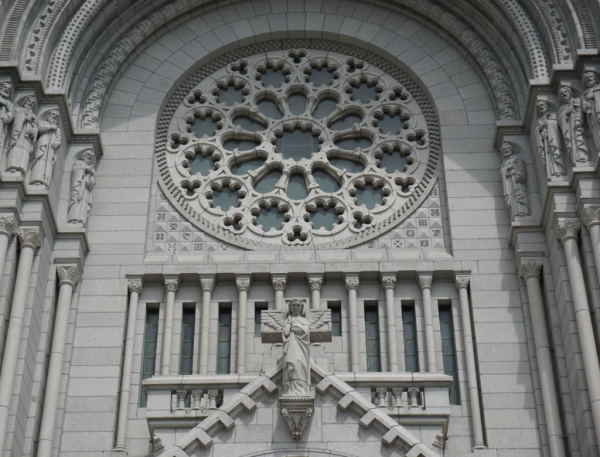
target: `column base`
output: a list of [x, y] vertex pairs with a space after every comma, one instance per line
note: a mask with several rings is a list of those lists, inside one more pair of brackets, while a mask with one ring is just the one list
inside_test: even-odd
[[114, 454], [115, 453], [125, 453], [123, 454], [128, 455], [128, 453], [125, 447], [123, 446], [118, 446], [113, 449]]

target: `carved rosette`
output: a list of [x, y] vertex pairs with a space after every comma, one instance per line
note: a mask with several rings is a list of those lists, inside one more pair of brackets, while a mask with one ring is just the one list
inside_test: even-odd
[[578, 234], [581, 229], [581, 223], [579, 219], [559, 219], [556, 230], [556, 235], [557, 239], [564, 243], [567, 239], [578, 239]]
[[308, 282], [309, 282], [309, 286], [311, 291], [315, 290], [319, 290], [319, 292], [322, 288], [323, 283], [323, 279], [321, 275], [320, 277], [309, 277]]
[[280, 410], [283, 418], [288, 426], [294, 440], [300, 440], [314, 412], [314, 397], [282, 397], [279, 401]]
[[176, 292], [178, 289], [179, 285], [179, 281], [176, 279], [169, 279], [164, 281], [164, 285], [167, 292]]
[[80, 279], [80, 274], [79, 269], [77, 265], [67, 265], [63, 266], [57, 266], [57, 273], [59, 280], [59, 286], [62, 286], [64, 284], [68, 284], [74, 287]]
[[241, 291], [247, 292], [249, 291], [251, 280], [250, 276], [241, 276], [236, 277], [236, 284], [238, 292], [243, 292]]
[[39, 228], [35, 227], [22, 227], [18, 229], [17, 235], [21, 246], [21, 249], [25, 247], [29, 247], [35, 250], [42, 246], [42, 237]]
[[458, 290], [465, 289], [468, 287], [470, 280], [470, 276], [468, 275], [456, 275], [455, 282], [455, 286]]
[[215, 284], [215, 277], [213, 276], [201, 276], [200, 280], [201, 286], [202, 291], [208, 291], [212, 292], [213, 289]]
[[419, 284], [421, 289], [431, 289], [432, 284], [433, 280], [433, 275], [430, 273], [419, 273], [418, 278]]
[[142, 281], [140, 280], [130, 280], [128, 283], [128, 289], [130, 293], [134, 293], [141, 294], [143, 287]]
[[383, 277], [382, 280], [382, 286], [384, 290], [390, 289], [394, 289], [396, 285], [396, 278], [394, 277]]
[[10, 237], [17, 232], [17, 227], [15, 221], [14, 216], [7, 216], [3, 215], [5, 216], [0, 216], [0, 233]]
[[589, 231], [592, 226], [600, 224], [600, 205], [584, 205], [581, 221], [585, 224]]
[[519, 275], [526, 281], [530, 278], [535, 278], [539, 280], [543, 264], [541, 258], [522, 258], [519, 267]]
[[350, 276], [345, 278], [345, 284], [347, 291], [356, 290], [354, 291], [358, 290], [359, 286], [359, 278], [356, 276]]

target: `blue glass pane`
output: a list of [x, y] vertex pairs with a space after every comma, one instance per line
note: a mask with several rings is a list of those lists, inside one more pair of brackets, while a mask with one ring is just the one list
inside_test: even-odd
[[337, 101], [331, 98], [326, 98], [321, 100], [317, 106], [317, 107], [313, 113], [313, 117], [316, 119], [321, 119], [326, 117], [334, 111], [337, 104]]
[[319, 185], [322, 192], [331, 193], [338, 191], [340, 188], [340, 186], [336, 180], [326, 172], [320, 169], [313, 171], [313, 176]]
[[334, 208], [330, 208], [326, 209], [322, 206], [318, 206], [315, 212], [309, 212], [310, 219], [313, 224], [315, 229], [318, 229], [322, 227], [327, 230], [331, 230], [333, 225], [339, 222], [339, 216], [335, 213]]
[[389, 173], [396, 171], [405, 172], [408, 162], [408, 156], [402, 156], [399, 151], [394, 151], [391, 153], [384, 152], [380, 161], [379, 168], [386, 168]]
[[258, 169], [266, 161], [263, 159], [253, 159], [244, 162], [236, 164], [231, 167], [231, 171], [233, 174], [241, 176], [247, 173], [248, 171]]
[[293, 159], [297, 161], [301, 160], [303, 158], [310, 158], [313, 152], [318, 152], [318, 138], [313, 136], [310, 130], [303, 132], [299, 128], [291, 132], [285, 130], [282, 135], [276, 139], [276, 151], [282, 154], [284, 159]]
[[309, 76], [309, 81], [314, 83], [315, 87], [318, 87], [322, 85], [331, 85], [332, 80], [334, 75], [334, 71], [329, 71], [325, 66], [320, 69], [312, 68], [312, 71]]
[[359, 206], [364, 204], [370, 209], [374, 208], [376, 204], [381, 204], [383, 196], [382, 197], [381, 189], [373, 189], [372, 184], [366, 184], [364, 189], [357, 188], [356, 193], [357, 203]]
[[237, 191], [232, 191], [229, 187], [225, 187], [220, 191], [214, 190], [212, 199], [213, 203], [213, 208], [219, 206], [223, 211], [227, 211], [231, 207], [238, 208], [238, 203], [239, 197]]
[[237, 117], [233, 122], [234, 126], [239, 126], [248, 131], [253, 132], [265, 130], [265, 127], [259, 123], [247, 117]]
[[350, 114], [335, 122], [329, 126], [331, 130], [345, 130], [351, 128], [355, 123], [359, 123], [363, 120], [359, 115], [355, 114]]
[[207, 116], [204, 120], [195, 116], [194, 122], [190, 124], [190, 132], [195, 134], [197, 138], [201, 138], [205, 135], [210, 137], [215, 135], [217, 128], [217, 123]]
[[241, 151], [245, 151], [250, 150], [261, 144], [257, 141], [245, 140], [227, 140], [223, 145], [225, 149], [232, 151], [237, 148]]
[[329, 162], [336, 167], [340, 169], [345, 169], [351, 173], [358, 173], [364, 171], [364, 166], [362, 163], [342, 158], [336, 157], [330, 157]]
[[351, 138], [342, 140], [335, 142], [335, 145], [342, 149], [347, 150], [353, 150], [357, 148], [364, 149], [369, 148], [372, 144], [370, 140], [364, 137], [359, 137], [355, 138]]
[[385, 113], [382, 119], [378, 120], [378, 126], [381, 132], [385, 134], [389, 133], [396, 134], [405, 126], [405, 122], [400, 117], [400, 113], [395, 114], [394, 116], [390, 116], [388, 113]]
[[262, 113], [266, 116], [270, 118], [278, 120], [282, 118], [283, 116], [276, 103], [270, 100], [264, 99], [266, 100], [259, 101], [257, 105]]
[[289, 181], [287, 190], [287, 194], [290, 199], [297, 200], [301, 200], [305, 199], [308, 195], [308, 191], [306, 186], [305, 179], [301, 174], [295, 173], [297, 174], [292, 175]]
[[304, 94], [296, 93], [289, 96], [288, 101], [288, 105], [291, 113], [295, 115], [300, 115], [304, 113], [306, 109], [306, 102], [307, 100]]
[[260, 72], [260, 78], [262, 82], [264, 87], [272, 86], [277, 88], [287, 80], [281, 69], [273, 70], [275, 69], [268, 67], [265, 72]]
[[224, 103], [232, 107], [235, 103], [242, 103], [243, 95], [242, 88], [236, 88], [232, 85], [228, 85], [226, 89], [219, 89], [218, 95], [218, 99], [219, 103]]
[[204, 176], [207, 176], [209, 172], [215, 169], [215, 163], [212, 159], [211, 155], [204, 156], [198, 152], [193, 160], [188, 157], [188, 167], [186, 167], [190, 169], [192, 175], [199, 173]]
[[265, 194], [273, 191], [282, 174], [280, 170], [271, 170], [268, 174], [261, 178], [259, 182], [255, 184], [254, 188], [257, 192]]
[[376, 94], [377, 94], [375, 85], [369, 87], [366, 82], [362, 82], [358, 87], [352, 87], [352, 101], [359, 101], [362, 103], [366, 103], [371, 100], [376, 100]]
[[272, 205], [271, 209], [261, 208], [260, 212], [257, 216], [257, 221], [256, 225], [262, 225], [265, 232], [269, 231], [271, 228], [280, 229], [282, 224], [285, 219], [285, 213], [283, 212], [280, 213], [276, 207]]

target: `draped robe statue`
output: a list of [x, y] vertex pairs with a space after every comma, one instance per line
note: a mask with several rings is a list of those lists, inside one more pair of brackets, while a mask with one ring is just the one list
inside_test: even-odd
[[0, 85], [0, 157], [1, 157], [7, 145], [9, 134], [9, 127], [13, 120], [14, 116], [14, 108], [9, 99], [12, 89], [12, 85], [8, 82], [2, 82]]
[[504, 143], [500, 150], [504, 159], [501, 166], [501, 172], [506, 203], [513, 221], [516, 217], [522, 217], [530, 214], [526, 185], [526, 165], [523, 159], [518, 156], [514, 146], [509, 143]]
[[573, 96], [572, 90], [568, 87], [560, 88], [559, 97], [562, 104], [558, 112], [558, 120], [565, 142], [565, 146], [574, 167], [587, 165], [589, 160], [589, 156], [583, 135], [584, 131], [583, 126], [583, 113], [580, 99]]
[[27, 96], [20, 100], [20, 106], [14, 109], [14, 119], [12, 125], [10, 141], [7, 156], [6, 171], [15, 171], [20, 172], [23, 176], [26, 173], [30, 159], [30, 156], [33, 151], [38, 132], [37, 118], [34, 112], [37, 102], [34, 96]]
[[593, 72], [586, 72], [583, 77], [584, 86], [588, 89], [584, 93], [584, 108], [586, 115], [588, 125], [598, 154], [600, 154], [600, 82], [598, 76]]
[[38, 139], [35, 151], [32, 160], [29, 184], [40, 184], [48, 188], [49, 186], [53, 168], [56, 162], [55, 153], [56, 149], [61, 146], [61, 131], [58, 125], [59, 119], [59, 114], [58, 110], [50, 110], [43, 114], [43, 120], [39, 122]]
[[86, 149], [80, 153], [79, 158], [73, 165], [71, 175], [71, 195], [68, 208], [68, 222], [73, 223], [81, 223], [85, 228], [92, 205], [92, 190], [95, 185], [96, 180], [95, 175], [95, 152], [91, 149]]
[[547, 176], [549, 180], [559, 180], [566, 174], [566, 170], [563, 156], [563, 152], [559, 129], [556, 115], [550, 111], [550, 107], [548, 103], [544, 101], [537, 102], [538, 120], [538, 124], [536, 132], [539, 153], [543, 163], [545, 164]]

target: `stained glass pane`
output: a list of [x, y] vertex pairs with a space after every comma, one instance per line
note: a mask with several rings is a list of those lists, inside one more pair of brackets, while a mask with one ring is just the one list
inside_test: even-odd
[[304, 132], [299, 129], [295, 129], [294, 131], [284, 131], [281, 136], [278, 136], [276, 140], [276, 151], [282, 154], [284, 159], [291, 159], [299, 161], [303, 158], [310, 158], [313, 152], [318, 152], [319, 148], [318, 138], [312, 135], [310, 130]]
[[367, 351], [367, 371], [374, 372], [381, 371], [380, 360], [380, 343], [379, 326], [378, 309], [377, 305], [369, 305], [364, 307], [365, 317], [365, 328]]
[[364, 189], [357, 188], [356, 193], [357, 203], [359, 206], [364, 204], [367, 208], [371, 209], [375, 207], [376, 204], [381, 204], [382, 202], [383, 196], [380, 189], [374, 189], [371, 183], [365, 185]]
[[309, 213], [310, 221], [312, 222], [315, 229], [324, 228], [327, 230], [332, 230], [333, 225], [339, 222], [339, 216], [335, 212], [335, 210], [332, 206], [326, 209], [322, 206], [317, 206], [316, 211], [310, 211]]
[[278, 87], [287, 80], [281, 69], [274, 70], [273, 68], [269, 67], [264, 72], [260, 72], [260, 78], [263, 83], [264, 87], [272, 86], [277, 89]]
[[260, 212], [257, 216], [257, 221], [256, 225], [262, 225], [263, 231], [267, 232], [273, 228], [277, 230], [281, 228], [281, 224], [285, 221], [285, 212], [279, 212], [277, 206], [273, 206], [269, 209], [263, 208], [260, 209]]
[[211, 117], [208, 116], [204, 119], [196, 117], [194, 118], [194, 122], [190, 124], [190, 131], [195, 134], [197, 138], [201, 138], [205, 135], [209, 137], [214, 136], [218, 126], [216, 121], [213, 121]]
[[331, 193], [338, 191], [340, 188], [340, 186], [336, 180], [330, 175], [326, 172], [320, 169], [316, 169], [311, 173], [319, 185], [322, 192]]
[[331, 85], [334, 75], [334, 71], [330, 71], [325, 65], [321, 69], [313, 68], [309, 76], [309, 81], [314, 83], [315, 87], [318, 87], [322, 85]]
[[236, 88], [232, 85], [228, 85], [226, 89], [219, 89], [218, 95], [218, 99], [219, 103], [224, 103], [232, 107], [235, 103], [242, 103], [243, 97], [242, 88]]
[[366, 82], [362, 82], [358, 87], [352, 87], [352, 97], [353, 101], [359, 101], [362, 103], [367, 103], [371, 100], [376, 100], [376, 94], [377, 94], [376, 90], [375, 85], [369, 87]]
[[220, 207], [222, 211], [228, 211], [230, 207], [234, 208], [238, 207], [239, 196], [237, 191], [234, 191], [229, 188], [224, 186], [221, 191], [213, 190], [213, 194], [212, 199], [214, 208]]

